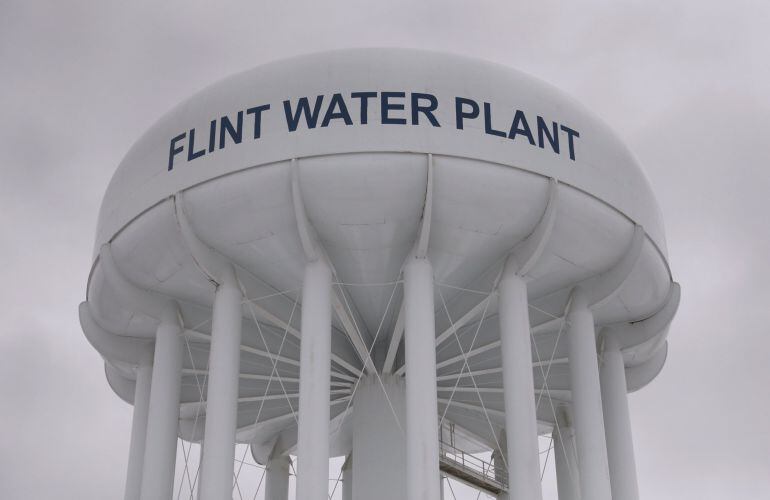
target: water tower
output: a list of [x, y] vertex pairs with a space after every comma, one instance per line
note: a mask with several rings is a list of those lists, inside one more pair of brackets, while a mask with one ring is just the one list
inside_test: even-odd
[[194, 489], [201, 500], [232, 498], [235, 443], [249, 443], [254, 460], [267, 466], [267, 499], [287, 500], [289, 473], [295, 469], [298, 500], [327, 500], [329, 457], [345, 456], [342, 493], [346, 500], [437, 500], [441, 494], [440, 475], [449, 475], [503, 499], [541, 499], [539, 436], [552, 435], [560, 499], [623, 500], [638, 498], [627, 397], [657, 376], [667, 357], [667, 330], [679, 303], [679, 289], [668, 268], [662, 220], [651, 189], [636, 160], [607, 126], [580, 105], [548, 85], [506, 67], [464, 57], [412, 50], [368, 49], [315, 54], [267, 64], [212, 85], [168, 112], [134, 144], [111, 180], [100, 211], [93, 261], [80, 317], [85, 335], [104, 358], [107, 380], [119, 397], [135, 405], [125, 499], [164, 500], [172, 497], [177, 439], [201, 444], [202, 463]]

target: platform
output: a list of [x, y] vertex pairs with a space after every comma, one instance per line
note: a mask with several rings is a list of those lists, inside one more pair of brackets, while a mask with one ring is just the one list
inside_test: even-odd
[[484, 491], [497, 495], [508, 490], [508, 480], [506, 471], [496, 467], [493, 463], [485, 461], [474, 455], [465, 452], [445, 442], [440, 442], [440, 470], [447, 475]]

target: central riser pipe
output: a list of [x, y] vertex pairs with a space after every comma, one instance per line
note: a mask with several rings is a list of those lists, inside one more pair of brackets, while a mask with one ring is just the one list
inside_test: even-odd
[[405, 419], [405, 390], [403, 378], [391, 375], [368, 375], [359, 382], [353, 402], [352, 429], [353, 442], [352, 467], [355, 472], [352, 500], [382, 500], [403, 499], [406, 495], [406, 487], [404, 483], [406, 452], [406, 443], [402, 425]]
[[280, 456], [269, 459], [266, 469], [265, 500], [288, 500], [289, 496], [289, 489], [288, 491], [291, 461], [288, 456]]

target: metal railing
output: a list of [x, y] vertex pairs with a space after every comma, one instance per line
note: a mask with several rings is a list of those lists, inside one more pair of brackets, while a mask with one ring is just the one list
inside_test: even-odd
[[440, 461], [444, 466], [464, 477], [461, 478], [471, 481], [479, 486], [487, 485], [488, 489], [507, 490], [508, 481], [507, 472], [504, 467], [495, 467], [494, 463], [488, 462], [472, 454], [463, 451], [450, 444], [440, 440]]

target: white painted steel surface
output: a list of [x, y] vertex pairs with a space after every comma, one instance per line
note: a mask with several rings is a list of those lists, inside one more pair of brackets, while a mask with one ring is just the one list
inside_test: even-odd
[[[353, 434], [352, 470], [355, 475], [351, 499], [390, 500], [395, 498], [406, 499], [406, 484], [404, 480], [406, 473], [407, 445], [404, 434], [405, 414], [405, 386], [403, 378], [390, 375], [383, 375], [381, 381], [374, 375], [361, 379], [354, 399]], [[386, 390], [388, 397], [384, 396]]]
[[143, 465], [147, 433], [147, 423], [149, 410], [152, 374], [152, 364], [148, 361], [139, 365], [136, 370], [136, 380], [129, 451], [124, 500], [140, 500]]
[[227, 269], [221, 278], [221, 282], [217, 288], [213, 307], [211, 347], [208, 366], [208, 383], [202, 469], [200, 475], [201, 479], [200, 500], [216, 500], [230, 497], [233, 489], [233, 467], [237, 411], [238, 388], [240, 368], [240, 352], [242, 321], [241, 310], [242, 295], [238, 287], [233, 269]]
[[181, 380], [182, 356], [181, 329], [178, 323], [176, 307], [169, 305], [165, 309], [161, 322], [157, 329], [148, 415], [147, 436], [142, 476], [141, 500], [166, 500], [172, 496], [177, 446], [177, 436], [179, 413], [179, 399]]
[[[500, 445], [500, 450], [494, 449], [491, 456], [492, 462], [495, 468], [495, 477], [499, 482], [504, 483], [505, 476], [504, 472], [507, 472], [507, 457], [508, 453], [507, 436], [505, 431], [502, 431], [500, 436], [497, 438]], [[496, 496], [496, 500], [509, 500], [510, 496], [507, 491], [503, 491]]]
[[603, 347], [600, 374], [604, 421], [610, 477], [613, 500], [635, 500], [639, 499], [630, 417], [627, 398], [627, 392], [623, 356], [619, 349], [617, 340], [609, 334], [603, 338]]
[[288, 456], [278, 456], [270, 459], [267, 463], [265, 477], [265, 500], [289, 500], [289, 482], [291, 461]]
[[580, 476], [581, 498], [597, 500], [612, 500], [609, 477], [609, 472], [604, 430], [601, 395], [596, 348], [596, 339], [593, 316], [588, 306], [588, 297], [586, 291], [576, 287], [571, 296], [569, 312], [567, 318], [569, 325], [567, 333], [569, 349], [569, 366], [571, 378], [572, 407]]
[[435, 372], [435, 325], [433, 295], [433, 270], [429, 261], [424, 258], [410, 257], [404, 267], [405, 338], [406, 396], [406, 496], [406, 500], [438, 500], [440, 495], [439, 488], [439, 457], [437, 410], [437, 398]]
[[528, 500], [538, 500], [542, 498], [537, 425], [533, 376], [531, 364], [531, 346], [526, 284], [517, 273], [517, 267], [510, 261], [505, 265], [499, 287], [500, 293], [499, 313], [500, 317], [501, 349], [507, 447], [507, 463], [509, 490], [509, 496], [515, 499]]
[[580, 481], [575, 444], [574, 432], [572, 428], [562, 424], [559, 429], [554, 428], [552, 433], [553, 443], [553, 450], [557, 480], [558, 500], [580, 500]]
[[348, 455], [343, 465], [342, 476], [342, 500], [353, 500], [354, 476], [352, 456]]
[[[607, 498], [606, 447], [630, 457], [630, 436], [621, 417], [603, 430], [594, 332], [609, 326], [617, 343], [611, 367], [603, 366], [604, 414], [619, 416], [620, 392], [641, 389], [661, 371], [667, 356], [666, 336], [680, 297], [668, 267], [663, 227], [656, 202], [639, 164], [609, 128], [584, 108], [546, 84], [512, 69], [459, 56], [401, 49], [362, 49], [311, 55], [265, 65], [214, 84], [167, 113], [130, 149], [110, 183], [99, 216], [94, 259], [80, 316], [85, 336], [103, 357], [109, 386], [127, 403], [141, 402], [136, 373], [144, 355], [157, 345], [151, 402], [157, 385], [169, 400], [150, 407], [149, 430], [163, 436], [146, 451], [159, 468], [144, 486], [156, 492], [167, 488], [171, 436], [197, 442], [208, 439], [202, 478], [204, 500], [229, 494], [233, 442], [250, 443], [255, 459], [298, 453], [298, 487], [303, 499], [326, 498], [328, 456], [348, 455], [354, 447], [355, 423], [362, 418], [351, 398], [357, 379], [380, 371], [407, 379], [404, 431], [415, 434], [406, 445], [407, 498], [436, 499], [438, 470], [437, 420], [456, 426], [462, 445], [473, 451], [496, 449], [505, 426], [511, 434], [511, 473], [519, 496], [538, 498], [531, 441], [553, 429], [560, 408], [572, 407], [580, 461], [582, 488], [598, 500]], [[233, 269], [239, 280], [228, 301], [228, 336], [219, 335], [222, 269]], [[170, 300], [178, 304], [176, 356], [161, 360], [157, 349], [170, 350], [162, 309]], [[521, 276], [497, 285], [507, 258], [515, 260]], [[565, 315], [575, 286], [586, 291], [585, 304]], [[309, 117], [289, 126], [302, 98], [307, 98]], [[551, 129], [559, 139], [559, 147], [545, 138]], [[178, 408], [173, 431], [170, 407]]]
[[[610, 130], [583, 107], [544, 82], [504, 66], [460, 56], [412, 50], [386, 49], [361, 49], [314, 54], [271, 63], [231, 77], [208, 88], [184, 102], [154, 125], [129, 151], [107, 191], [97, 234], [97, 248], [136, 215], [169, 195], [218, 176], [253, 166], [302, 157], [372, 151], [410, 151], [471, 158], [521, 168], [571, 184], [611, 204], [644, 226], [659, 246], [664, 246], [662, 223], [649, 185], [632, 155]], [[389, 90], [411, 92], [430, 90], [444, 104], [434, 113], [442, 127], [433, 127], [426, 119], [422, 125], [396, 126], [375, 119], [379, 102], [372, 102], [372, 119], [363, 126], [346, 126], [342, 121], [326, 128], [301, 133], [302, 138], [287, 133], [281, 105], [283, 100], [338, 92], [346, 97], [355, 92]], [[512, 110], [519, 109], [538, 115], [567, 124], [581, 133], [575, 162], [564, 156], [550, 154], [523, 141], [513, 141], [485, 134], [483, 117], [475, 120], [466, 130], [456, 130], [453, 99], [458, 96], [492, 104], [500, 116], [491, 118], [495, 128], [510, 126]], [[199, 127], [200, 144], [207, 144], [208, 122], [225, 114], [267, 103], [272, 107], [262, 118], [260, 138], [207, 154], [166, 173], [170, 139], [192, 127]], [[350, 117], [361, 115], [358, 100], [348, 98]], [[253, 120], [253, 115], [245, 115], [244, 119]]]
[[328, 500], [329, 414], [331, 331], [331, 294], [332, 278], [330, 269], [324, 261], [320, 259], [307, 264], [303, 286], [302, 339], [300, 364], [298, 449], [297, 480], [297, 497], [308, 500]]

